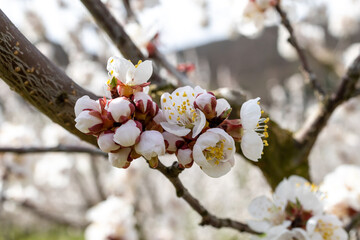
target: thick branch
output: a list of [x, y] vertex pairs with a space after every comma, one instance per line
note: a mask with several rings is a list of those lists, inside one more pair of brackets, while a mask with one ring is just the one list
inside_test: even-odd
[[98, 149], [86, 147], [60, 145], [56, 147], [23, 147], [19, 148], [9, 147], [0, 147], [0, 153], [9, 152], [19, 154], [39, 153], [54, 152], [76, 153], [89, 153], [95, 155], [103, 156], [107, 157], [107, 153], [102, 152]]
[[74, 82], [60, 69], [51, 62], [32, 45], [18, 30], [10, 21], [0, 9], [0, 77], [15, 91], [40, 111], [46, 115], [53, 121], [60, 125], [70, 132], [91, 143], [96, 143], [96, 139], [91, 136], [83, 134], [75, 128], [74, 115], [74, 105], [77, 99], [84, 95], [89, 95], [91, 99], [97, 97], [93, 94], [83, 89]]
[[300, 46], [295, 36], [293, 28], [287, 16], [287, 15], [282, 9], [280, 5], [280, 0], [275, 6], [276, 11], [277, 11], [281, 18], [282, 23], [284, 26], [288, 31], [290, 36], [288, 40], [290, 44], [294, 47], [300, 60], [302, 67], [303, 72], [305, 77], [309, 82], [314, 91], [316, 96], [321, 100], [325, 97], [325, 93], [324, 91], [319, 84], [317, 80], [317, 78], [315, 74], [312, 70], [310, 66], [303, 50]]
[[219, 218], [212, 214], [205, 208], [201, 204], [197, 199], [193, 197], [190, 193], [184, 186], [178, 177], [182, 170], [177, 167], [176, 163], [169, 167], [164, 166], [160, 161], [156, 169], [161, 172], [164, 176], [168, 178], [173, 185], [176, 191], [178, 197], [183, 198], [202, 218], [200, 225], [204, 226], [205, 225], [209, 225], [218, 228], [227, 227], [235, 229], [241, 232], [246, 232], [256, 234], [260, 234], [250, 229], [246, 224], [227, 218]]
[[[81, 1], [91, 14], [95, 20], [98, 25], [104, 30], [112, 41], [116, 46], [123, 56], [129, 59], [134, 63], [136, 63], [141, 60], [146, 58], [127, 34], [121, 24], [119, 24], [106, 7], [100, 0], [81, 0]], [[177, 69], [169, 63], [163, 55], [155, 49], [155, 52], [153, 58], [157, 63], [161, 65], [171, 73], [177, 80], [180, 85], [192, 85], [185, 75], [177, 71]], [[155, 72], [150, 80], [154, 83], [157, 84], [166, 82], [157, 74]]]

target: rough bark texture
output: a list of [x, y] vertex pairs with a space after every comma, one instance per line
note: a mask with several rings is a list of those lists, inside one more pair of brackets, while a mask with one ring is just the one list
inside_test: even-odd
[[85, 90], [72, 81], [65, 73], [51, 62], [32, 45], [19, 31], [10, 21], [0, 9], [0, 77], [15, 91], [40, 111], [46, 115], [53, 121], [57, 123], [72, 133], [84, 140], [91, 143], [95, 143], [96, 139], [92, 136], [85, 135], [76, 129], [74, 119], [74, 105], [77, 99], [84, 95], [88, 95], [95, 100], [96, 96]]

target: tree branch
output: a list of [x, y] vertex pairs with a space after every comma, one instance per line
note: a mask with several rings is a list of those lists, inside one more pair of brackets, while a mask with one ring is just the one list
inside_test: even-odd
[[47, 116], [70, 132], [78, 136], [82, 139], [96, 145], [96, 139], [89, 135], [85, 135], [75, 128], [74, 113], [74, 105], [77, 99], [86, 94], [93, 99], [97, 98], [94, 94], [85, 90], [74, 82], [60, 69], [50, 61], [27, 40], [11, 22], [0, 9], [0, 78], [4, 80], [9, 86], [26, 100]]
[[325, 127], [328, 120], [337, 106], [338, 106], [352, 97], [355, 91], [355, 86], [359, 79], [360, 75], [360, 54], [353, 62], [343, 77], [339, 86], [335, 93], [332, 94], [320, 107], [317, 114], [313, 120], [307, 125], [302, 128], [295, 136], [297, 140], [306, 152], [310, 152], [310, 151], [322, 129]]
[[345, 230], [348, 232], [349, 232], [353, 229], [360, 225], [360, 213], [357, 214], [353, 217], [352, 218], [350, 222], [345, 226]]
[[[95, 20], [98, 25], [104, 30], [112, 41], [116, 46], [123, 56], [129, 59], [134, 63], [136, 63], [140, 60], [146, 59], [142, 53], [127, 34], [121, 24], [119, 24], [106, 7], [100, 0], [81, 0], [81, 1], [91, 14]], [[155, 53], [153, 58], [157, 63], [161, 65], [171, 73], [177, 80], [180, 85], [192, 85], [185, 75], [177, 71], [177, 69], [169, 63], [166, 59], [159, 51], [155, 49]], [[161, 78], [157, 73], [154, 73], [150, 80], [154, 83], [163, 85], [166, 81]]]
[[178, 166], [176, 161], [171, 167], [166, 167], [159, 161], [158, 165], [156, 169], [162, 173], [173, 185], [176, 191], [177, 196], [185, 200], [202, 218], [200, 225], [203, 226], [207, 225], [212, 226], [216, 228], [228, 227], [242, 232], [246, 232], [254, 234], [259, 234], [251, 229], [249, 226], [240, 222], [226, 218], [219, 218], [212, 214], [205, 208], [201, 204], [197, 199], [193, 197], [190, 193], [184, 186], [178, 176], [182, 171]]
[[101, 150], [94, 148], [75, 146], [70, 146], [60, 145], [56, 147], [23, 147], [19, 148], [9, 147], [0, 147], [0, 153], [9, 152], [19, 154], [41, 153], [52, 152], [56, 152], [75, 153], [90, 153], [90, 154], [102, 156], [107, 157], [107, 153], [101, 151]]
[[326, 95], [324, 91], [321, 87], [319, 83], [317, 82], [317, 78], [315, 74], [312, 70], [310, 66], [303, 50], [300, 46], [295, 36], [293, 28], [287, 16], [287, 15], [282, 9], [280, 5], [280, 0], [275, 6], [276, 11], [277, 11], [281, 18], [281, 21], [283, 25], [288, 31], [290, 36], [288, 40], [290, 44], [294, 47], [299, 57], [300, 62], [302, 66], [302, 70], [303, 74], [308, 81], [310, 85], [313, 89], [315, 93], [319, 100], [323, 100], [324, 99]]
[[37, 216], [41, 218], [61, 225], [70, 226], [78, 228], [85, 228], [87, 224], [76, 222], [72, 220], [57, 216], [57, 215], [50, 214], [44, 210], [43, 210], [39, 208], [28, 200], [23, 200], [21, 201], [13, 199], [10, 199], [4, 196], [2, 196], [2, 201], [9, 201], [13, 202], [22, 207], [30, 211]]

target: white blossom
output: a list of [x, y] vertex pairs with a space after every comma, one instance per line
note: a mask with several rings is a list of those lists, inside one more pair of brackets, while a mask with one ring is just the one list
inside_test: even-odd
[[201, 132], [204, 127], [206, 123], [206, 118], [203, 112], [198, 109], [194, 109], [194, 101], [196, 96], [200, 93], [204, 93], [206, 91], [197, 86], [195, 89], [188, 86], [177, 88], [172, 94], [164, 93], [161, 97], [161, 107], [166, 120], [166, 122], [160, 122], [161, 125], [165, 130], [178, 136], [185, 136], [192, 131], [192, 137], [194, 138]]
[[114, 121], [122, 123], [128, 120], [134, 111], [135, 107], [134, 106], [127, 98], [123, 97], [119, 97], [114, 99], [109, 102], [107, 111], [109, 112], [114, 120]]
[[127, 161], [129, 160], [129, 155], [131, 151], [131, 148], [123, 148], [118, 151], [119, 152], [113, 153], [109, 153], [108, 156], [109, 162], [110, 162], [112, 166], [119, 168], [125, 168], [129, 166], [131, 164]]
[[132, 146], [137, 142], [141, 132], [141, 124], [138, 122], [133, 121], [135, 120], [130, 119], [115, 130], [114, 141], [119, 144], [123, 147], [128, 147]]
[[75, 125], [76, 128], [80, 131], [84, 133], [88, 133], [98, 130], [101, 130], [97, 128], [104, 123], [100, 117], [100, 113], [96, 114], [98, 112], [90, 111], [82, 111], [75, 119], [76, 124]]
[[206, 174], [212, 177], [219, 177], [224, 175], [231, 170], [234, 164], [235, 145], [232, 137], [223, 130], [219, 128], [211, 128], [204, 133], [200, 135], [195, 144], [193, 148], [193, 156], [194, 160], [201, 168]]
[[180, 164], [184, 167], [185, 167], [193, 162], [192, 151], [191, 149], [187, 148], [183, 149], [180, 149], [178, 150], [176, 155], [178, 159], [179, 164]]
[[114, 196], [110, 196], [104, 201], [98, 204], [89, 210], [88, 211], [86, 217], [91, 223], [85, 231], [85, 240], [99, 240], [120, 239], [133, 240], [137, 239], [137, 236], [135, 228], [135, 221], [132, 208], [130, 204], [122, 199]]
[[292, 176], [288, 179], [284, 179], [276, 188], [272, 200], [264, 196], [258, 197], [253, 200], [249, 207], [249, 211], [253, 217], [257, 219], [248, 222], [249, 226], [254, 230], [260, 232], [264, 232], [266, 235], [265, 239], [269, 240], [276, 239], [290, 239], [294, 238], [300, 240], [325, 240], [329, 239], [333, 240], [338, 239], [343, 240], [347, 239], [346, 233], [341, 227], [340, 221], [334, 215], [324, 215], [323, 206], [322, 202], [324, 195], [318, 191], [318, 187], [310, 183], [302, 177], [296, 176]]
[[149, 160], [154, 157], [160, 156], [165, 154], [165, 145], [163, 136], [160, 132], [152, 130], [148, 131], [145, 131], [141, 134], [139, 143], [135, 146], [135, 151], [143, 156], [147, 159]]
[[241, 141], [241, 148], [244, 155], [249, 159], [254, 161], [258, 161], [261, 157], [262, 152], [263, 150], [264, 144], [267, 145], [267, 141], [260, 138], [268, 136], [267, 131], [267, 127], [266, 123], [270, 120], [261, 118], [261, 109], [259, 103], [260, 98], [255, 98], [257, 99], [252, 99], [247, 101], [242, 105], [240, 113], [241, 122], [243, 129], [243, 135]]
[[86, 110], [91, 111], [91, 110], [99, 112], [101, 112], [101, 108], [99, 102], [91, 99], [90, 98], [90, 97], [86, 95], [77, 100], [74, 107], [75, 114], [76, 118], [82, 111]]
[[113, 139], [114, 135], [114, 132], [110, 132], [112, 131], [108, 132], [102, 132], [99, 136], [97, 141], [98, 143], [99, 148], [104, 152], [109, 152], [117, 150], [121, 147], [115, 143]]
[[179, 145], [176, 144], [179, 144], [184, 143], [184, 139], [166, 131], [162, 133], [164, 140], [167, 146], [166, 145], [166, 149], [169, 153], [173, 153], [177, 151]]
[[124, 85], [133, 86], [145, 84], [148, 81], [152, 74], [153, 70], [151, 61], [147, 60], [143, 62], [139, 61], [137, 65], [134, 66], [131, 62], [123, 58], [115, 57], [110, 57], [107, 64], [107, 69], [111, 77], [114, 77], [122, 82]]

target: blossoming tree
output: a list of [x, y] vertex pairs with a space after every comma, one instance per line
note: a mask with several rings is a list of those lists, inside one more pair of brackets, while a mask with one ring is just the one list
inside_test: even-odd
[[[228, 94], [217, 91], [208, 91], [191, 83], [186, 76], [169, 63], [152, 42], [146, 44], [149, 60], [118, 23], [100, 0], [82, 0], [83, 4], [114, 43], [125, 58], [114, 56], [109, 58], [107, 64], [108, 76], [105, 97], [98, 97], [75, 83], [36, 49], [14, 26], [4, 13], [0, 11], [0, 77], [25, 99], [55, 122], [83, 140], [97, 146], [106, 154], [112, 166], [125, 169], [142, 156], [151, 167], [162, 173], [174, 185], [178, 197], [183, 198], [202, 218], [200, 225], [209, 225], [216, 228], [229, 227], [265, 239], [348, 239], [348, 234], [334, 212], [324, 208], [324, 194], [310, 182], [308, 157], [317, 138], [335, 109], [357, 93], [356, 87], [360, 74], [360, 55], [355, 58], [337, 88], [328, 93], [324, 91], [309, 63], [286, 12], [286, 4], [279, 0], [248, 0], [244, 6], [241, 24], [243, 31], [250, 35], [259, 33], [275, 14], [288, 32], [290, 42], [299, 58], [304, 77], [313, 90], [319, 102], [319, 110], [315, 117], [297, 133], [290, 132], [269, 119], [268, 114], [261, 110], [260, 97], [239, 103]], [[191, 167], [198, 167], [208, 176], [218, 178], [228, 173], [236, 163], [235, 152], [244, 156], [258, 166], [274, 190], [272, 200], [266, 197], [258, 197], [249, 205], [249, 212], [255, 219], [246, 224], [233, 219], [217, 217], [208, 210], [186, 188], [179, 179], [179, 174]], [[122, 216], [118, 206], [123, 204], [121, 199], [110, 198], [89, 213], [88, 217], [92, 223], [86, 231], [87, 239], [136, 239], [136, 235], [124, 233], [133, 220]], [[166, 68], [178, 82], [170, 85], [158, 71], [154, 71], [154, 66]], [[170, 166], [165, 166], [161, 161], [161, 156], [174, 153], [177, 160]], [[101, 212], [108, 212], [107, 205], [113, 206], [118, 217], [109, 221], [110, 216], [102, 216]], [[100, 234], [96, 231], [98, 227], [102, 229]]]

